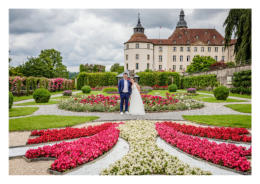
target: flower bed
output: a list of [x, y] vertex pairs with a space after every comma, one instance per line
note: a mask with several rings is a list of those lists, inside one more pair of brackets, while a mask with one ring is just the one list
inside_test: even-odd
[[215, 127], [217, 128], [205, 127], [199, 127], [191, 125], [179, 124], [175, 122], [164, 122], [164, 124], [172, 128], [177, 131], [182, 132], [182, 133], [196, 136], [212, 138], [225, 140], [229, 140], [247, 142], [251, 142], [251, 136], [245, 135], [246, 134], [250, 133], [249, 132], [247, 129], [243, 128], [228, 128], [220, 127], [222, 128]]
[[219, 165], [238, 170], [238, 171], [247, 172], [251, 170], [251, 162], [247, 160], [246, 156], [251, 156], [251, 149], [246, 149], [245, 147], [239, 146], [239, 147], [233, 144], [226, 144], [224, 143], [218, 144], [215, 142], [211, 142], [206, 139], [202, 139], [190, 136], [177, 131], [173, 128], [163, 123], [156, 123], [156, 129], [160, 137], [172, 145], [189, 154]]
[[[82, 112], [87, 111], [94, 112], [92, 111], [103, 112], [110, 112], [119, 111], [120, 96], [114, 95], [110, 96], [98, 95], [93, 95], [89, 96], [84, 96], [74, 97], [64, 100], [59, 103], [59, 108], [68, 110]], [[146, 112], [163, 111], [182, 110], [198, 108], [203, 107], [203, 104], [195, 100], [189, 98], [188, 96], [180, 94], [178, 95], [171, 94], [166, 93], [166, 98], [159, 96], [145, 95], [141, 95], [142, 97], [145, 109]]]
[[25, 157], [28, 159], [33, 159], [42, 157], [57, 158], [51, 165], [51, 169], [60, 172], [64, 172], [70, 169], [72, 169], [78, 166], [93, 160], [111, 149], [115, 145], [118, 140], [119, 134], [119, 130], [114, 126], [112, 126], [107, 129], [91, 137], [85, 138], [81, 138], [75, 141], [71, 142], [64, 142], [50, 146], [46, 146], [40, 147], [36, 149], [31, 149], [26, 152]]
[[153, 90], [168, 90], [168, 86], [163, 86], [156, 85], [152, 86]]
[[86, 128], [69, 128], [71, 127], [60, 129], [55, 129], [39, 130], [35, 130], [31, 132], [31, 136], [39, 136], [39, 137], [28, 139], [27, 144], [37, 144], [41, 143], [59, 141], [64, 140], [77, 138], [82, 137], [91, 136], [96, 134], [102, 131], [107, 129], [115, 123], [105, 123], [105, 124], [94, 126], [89, 126]]
[[118, 128], [120, 131], [120, 135], [123, 139], [127, 140], [130, 145], [130, 149], [127, 155], [125, 155], [122, 159], [117, 161], [106, 169], [101, 172], [102, 175], [141, 175], [152, 174], [171, 175], [175, 174], [180, 175], [187, 174], [185, 175], [197, 174], [195, 175], [207, 174], [211, 174], [198, 168], [192, 168], [188, 165], [179, 160], [178, 158], [167, 153], [163, 150], [158, 147], [156, 143], [157, 132], [156, 132], [154, 123], [147, 121], [131, 121], [120, 125]]

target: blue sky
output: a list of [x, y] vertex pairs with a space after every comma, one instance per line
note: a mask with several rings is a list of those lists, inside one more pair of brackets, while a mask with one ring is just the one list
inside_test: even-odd
[[[133, 28], [137, 22], [137, 15], [140, 11], [142, 24], [145, 28], [145, 33], [148, 38], [158, 38], [160, 28], [160, 38], [168, 38], [174, 30], [178, 21], [180, 9], [9, 9], [9, 44], [10, 56], [12, 59], [11, 65], [16, 66], [25, 62], [27, 57], [36, 56], [44, 49], [53, 48], [61, 52], [63, 59], [63, 63], [68, 67], [69, 71], [78, 71], [80, 64], [90, 63], [91, 64], [105, 64], [107, 71], [113, 63], [119, 63], [123, 64], [123, 43], [129, 39], [133, 33]], [[228, 14], [229, 9], [184, 9], [186, 19], [189, 28], [215, 28], [224, 36], [223, 22]]]

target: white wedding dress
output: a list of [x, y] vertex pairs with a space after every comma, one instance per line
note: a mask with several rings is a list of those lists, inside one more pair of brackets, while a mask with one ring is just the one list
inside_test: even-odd
[[139, 91], [138, 90], [135, 84], [133, 84], [132, 87], [132, 93], [130, 97], [130, 103], [129, 114], [134, 115], [145, 115], [144, 105]]

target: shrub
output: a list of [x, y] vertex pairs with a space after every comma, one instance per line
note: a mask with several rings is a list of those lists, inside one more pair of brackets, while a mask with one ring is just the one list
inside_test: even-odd
[[63, 92], [63, 96], [71, 96], [72, 95], [72, 91], [70, 90], [66, 90]]
[[86, 85], [87, 86], [83, 86], [81, 89], [83, 93], [87, 93], [86, 94], [91, 92], [91, 87]]
[[49, 91], [47, 89], [41, 88], [39, 88], [35, 90], [33, 94], [33, 97], [36, 103], [47, 103], [49, 100], [51, 95]]
[[168, 88], [169, 92], [176, 92], [177, 90], [178, 89], [176, 84], [171, 84], [171, 86], [170, 84]]
[[227, 68], [227, 64], [222, 61], [218, 62], [217, 62], [210, 65], [210, 70], [214, 70]]
[[13, 104], [13, 98], [14, 98], [12, 93], [10, 91], [9, 93], [9, 109], [11, 109]]
[[232, 80], [232, 85], [235, 87], [231, 89], [232, 94], [233, 93], [244, 94], [251, 94], [251, 70], [245, 70], [247, 71], [243, 71], [234, 73]]
[[103, 92], [117, 92], [119, 90], [115, 87], [107, 87], [103, 89]]
[[187, 68], [186, 72], [190, 73], [188, 74], [194, 73], [207, 71], [209, 70], [211, 65], [214, 63], [216, 63], [215, 59], [211, 58], [213, 57], [207, 56], [202, 56], [196, 55], [193, 59], [191, 63]]
[[218, 88], [214, 89], [214, 95], [217, 100], [226, 100], [229, 95], [229, 90], [228, 88], [224, 86], [219, 86], [221, 87], [216, 87]]
[[196, 88], [188, 88], [187, 91], [187, 93], [196, 93]]
[[227, 62], [226, 64], [228, 68], [231, 68], [236, 66], [235, 62], [229, 61], [231, 62]]
[[210, 74], [208, 75], [191, 76], [187, 76], [182, 79], [182, 88], [192, 88], [201, 89], [205, 89], [209, 87], [213, 88], [212, 89], [218, 85], [217, 78], [218, 77], [214, 74]]

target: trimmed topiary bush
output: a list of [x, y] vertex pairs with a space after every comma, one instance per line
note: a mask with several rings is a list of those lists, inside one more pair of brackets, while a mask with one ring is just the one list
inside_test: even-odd
[[170, 84], [168, 88], [169, 92], [176, 92], [177, 90], [178, 89], [176, 84], [171, 84], [171, 86]]
[[49, 100], [51, 96], [51, 94], [48, 90], [43, 88], [38, 88], [40, 89], [36, 89], [33, 94], [33, 97], [36, 103], [47, 103]]
[[91, 92], [91, 87], [86, 85], [81, 88], [81, 89], [83, 93], [87, 93], [86, 94]]
[[13, 104], [13, 98], [14, 98], [12, 93], [10, 91], [9, 93], [9, 109], [11, 109]]
[[214, 95], [217, 100], [226, 100], [228, 98], [229, 94], [229, 90], [228, 88], [224, 86], [221, 86], [214, 89]]

